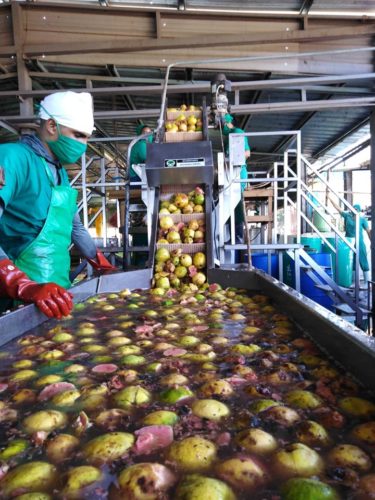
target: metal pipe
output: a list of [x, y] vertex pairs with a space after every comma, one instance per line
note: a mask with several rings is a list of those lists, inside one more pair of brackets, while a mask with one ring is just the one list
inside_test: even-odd
[[[274, 216], [274, 223], [273, 236], [272, 241], [274, 244], [277, 243], [278, 226], [277, 209], [277, 201], [278, 189], [277, 183], [273, 182], [273, 193], [274, 197], [273, 201], [274, 207], [273, 206]], [[276, 178], [278, 173], [278, 166], [277, 162], [274, 162], [273, 169], [273, 174], [274, 178]], [[279, 268], [280, 270], [280, 265]]]
[[112, 142], [129, 141], [133, 139], [135, 137], [133, 136], [115, 136], [117, 137], [112, 137], [90, 138], [88, 141], [89, 143]]
[[[99, 187], [97, 186], [111, 187], [124, 186], [126, 182], [127, 181], [124, 181], [120, 183], [116, 182], [112, 182], [102, 183], [99, 181], [98, 181], [94, 183], [85, 183], [85, 186], [88, 187]], [[84, 184], [79, 184], [75, 186], [78, 187], [82, 187], [83, 185]]]
[[[285, 221], [287, 210], [287, 198], [288, 178], [288, 172], [287, 165], [288, 157], [286, 152], [284, 152], [283, 163], [284, 183], [283, 188], [284, 186], [283, 203], [284, 215], [284, 219]], [[285, 226], [284, 225], [284, 230], [283, 239], [284, 243], [287, 243], [287, 238]]]
[[301, 198], [300, 193], [302, 192], [301, 187], [301, 131], [299, 131], [296, 136], [296, 161], [297, 165], [296, 166], [297, 188], [297, 243], [300, 243], [301, 239]]
[[102, 220], [104, 232], [104, 236], [103, 245], [105, 248], [107, 245], [107, 222], [106, 211], [105, 180], [105, 161], [103, 157], [100, 162], [100, 171], [101, 179], [100, 186], [104, 188], [104, 197], [102, 197]]
[[82, 155], [82, 197], [83, 215], [84, 225], [88, 230], [88, 218], [87, 201], [86, 180], [86, 174], [87, 166], [86, 159], [85, 155]]

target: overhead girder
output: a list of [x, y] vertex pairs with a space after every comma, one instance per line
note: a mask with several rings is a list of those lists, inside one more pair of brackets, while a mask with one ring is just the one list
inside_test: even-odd
[[[365, 107], [375, 105], [375, 96], [371, 97], [362, 97], [343, 99], [331, 99], [321, 100], [303, 101], [268, 103], [241, 105], [232, 105], [230, 114], [237, 115], [274, 113], [277, 112], [293, 112], [347, 108], [362, 106]], [[160, 116], [160, 108], [153, 109], [119, 110], [95, 111], [94, 116], [95, 120], [136, 119], [156, 117]], [[0, 119], [12, 123], [20, 123], [25, 120], [25, 117], [19, 115], [1, 116], [0, 114]], [[29, 116], [28, 120], [36, 120], [37, 116]]]
[[[84, 65], [89, 63], [126, 65], [142, 67], [165, 67], [172, 62], [188, 59], [216, 58], [226, 54], [239, 57], [251, 54], [256, 55], [302, 53], [308, 43], [310, 49], [342, 47], [349, 49], [354, 47], [371, 45], [371, 38], [375, 31], [375, 22], [370, 18], [322, 16], [311, 18], [307, 29], [302, 21], [306, 16], [296, 14], [280, 15], [264, 14], [199, 12], [120, 8], [109, 7], [104, 10], [99, 7], [70, 4], [26, 3], [12, 2], [11, 6], [0, 6], [0, 21], [4, 18], [5, 29], [0, 40], [0, 64], [16, 54], [19, 58], [40, 57], [48, 61], [59, 61]], [[333, 60], [329, 65], [324, 58], [314, 57], [287, 63], [287, 70], [320, 73], [349, 72], [346, 58], [341, 59], [342, 71]], [[259, 61], [251, 62], [252, 67], [261, 71], [286, 71], [285, 61]], [[350, 59], [350, 67], [362, 72], [371, 67], [371, 54], [363, 54]], [[18, 23], [18, 29], [23, 31], [22, 36], [16, 34], [6, 17], [13, 17], [18, 10], [22, 23]], [[249, 68], [249, 63], [238, 61], [231, 64], [239, 69]]]
[[[232, 82], [232, 92], [247, 90], [284, 89], [301, 89], [305, 88], [307, 89], [315, 84], [323, 84], [327, 85], [359, 80], [364, 81], [375, 81], [375, 71], [361, 74], [352, 74], [328, 76], [289, 78], [240, 82]], [[79, 90], [91, 92], [93, 96], [118, 95], [141, 95], [162, 94], [163, 90], [163, 85], [138, 85], [140, 86], [100, 87], [92, 88], [84, 87]], [[168, 94], [205, 93], [210, 92], [210, 82], [203, 83], [188, 83], [168, 86]], [[29, 98], [41, 98], [51, 93], [51, 91], [31, 90], [12, 90], [10, 91], [0, 91], [0, 98], [12, 97]], [[334, 93], [337, 88], [324, 88], [324, 92], [328, 91]], [[55, 73], [49, 73], [51, 79], [56, 78]], [[70, 77], [65, 74], [65, 78], [74, 79], [74, 74]], [[368, 90], [364, 87], [364, 94]], [[86, 78], [90, 81], [90, 75]], [[95, 76], [91, 79], [95, 82]], [[47, 77], [47, 73], [42, 75]]]
[[321, 43], [338, 40], [351, 40], [375, 33], [375, 24], [358, 25], [351, 31], [348, 27], [327, 29], [311, 29], [307, 30], [257, 34], [251, 33], [211, 35], [180, 37], [154, 39], [122, 40], [124, 41], [110, 40], [103, 42], [82, 42], [78, 44], [74, 42], [45, 43], [37, 44], [25, 43], [23, 47], [24, 57], [78, 54], [144, 52], [149, 51], [185, 49], [216, 47], [241, 46], [245, 44], [256, 45], [268, 45], [284, 43], [309, 43], [317, 41]]

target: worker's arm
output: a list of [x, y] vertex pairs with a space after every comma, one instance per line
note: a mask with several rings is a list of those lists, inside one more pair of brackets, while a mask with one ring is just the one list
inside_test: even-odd
[[76, 246], [79, 251], [85, 258], [89, 258], [93, 259], [96, 255], [96, 246], [92, 238], [82, 223], [78, 214], [76, 213], [73, 220], [72, 237], [72, 243]]
[[80, 252], [87, 260], [92, 266], [96, 270], [101, 272], [116, 269], [109, 262], [101, 252], [97, 249], [93, 240], [87, 230], [82, 223], [79, 217], [78, 213], [76, 213], [73, 220], [72, 241], [77, 248]]
[[341, 209], [338, 204], [335, 203], [331, 197], [329, 197], [329, 199], [334, 208], [341, 214], [345, 211]]

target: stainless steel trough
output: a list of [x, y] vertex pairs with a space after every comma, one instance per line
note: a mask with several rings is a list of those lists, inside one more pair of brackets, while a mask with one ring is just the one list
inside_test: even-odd
[[[211, 269], [208, 273], [209, 281], [220, 283], [223, 287], [232, 286], [264, 293], [270, 297], [276, 305], [294, 321], [330, 357], [354, 376], [367, 388], [375, 390], [375, 339], [368, 337], [359, 329], [282, 283], [259, 270], [243, 271]], [[108, 275], [86, 281], [72, 288], [75, 302], [80, 302], [95, 294], [119, 291], [123, 289], [149, 288], [152, 274], [152, 269], [134, 271]], [[38, 311], [34, 305], [29, 305], [18, 310], [12, 312], [0, 318], [0, 346], [36, 327], [48, 319]]]

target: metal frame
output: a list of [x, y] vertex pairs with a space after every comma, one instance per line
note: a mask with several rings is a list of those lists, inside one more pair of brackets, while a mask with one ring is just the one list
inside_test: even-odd
[[[280, 131], [276, 132], [266, 132], [233, 134], [229, 134], [229, 177], [222, 176], [224, 180], [223, 189], [219, 195], [219, 203], [224, 208], [225, 202], [224, 192], [228, 189], [229, 197], [229, 209], [222, 209], [218, 211], [219, 217], [219, 227], [223, 227], [230, 216], [230, 244], [225, 244], [223, 235], [219, 240], [220, 259], [221, 265], [234, 264], [234, 250], [247, 250], [247, 244], [235, 244], [235, 232], [234, 209], [238, 201], [233, 195], [233, 185], [245, 182], [252, 184], [263, 182], [272, 183], [276, 194], [274, 202], [274, 208], [275, 220], [277, 220], [277, 208], [281, 201], [284, 212], [284, 222], [288, 207], [293, 207], [296, 211], [296, 238], [297, 248], [290, 247], [287, 249], [294, 253], [296, 290], [300, 291], [301, 258], [308, 261], [308, 263], [320, 277], [324, 276], [325, 281], [341, 300], [347, 303], [355, 315], [357, 325], [363, 325], [363, 313], [359, 305], [359, 215], [347, 201], [336, 192], [324, 178], [307, 160], [301, 153], [301, 131]], [[316, 233], [320, 236], [336, 255], [336, 267], [337, 265], [337, 252], [323, 234], [318, 230], [314, 224], [301, 210], [302, 201], [319, 213], [338, 238], [344, 242], [354, 252], [355, 264], [355, 277], [354, 300], [339, 287], [326, 273], [322, 272], [316, 264], [303, 250], [300, 244], [302, 221]], [[266, 173], [266, 177], [256, 178], [249, 177], [245, 180], [239, 178], [239, 172], [235, 170], [232, 160], [233, 156], [231, 152], [233, 138], [240, 135], [248, 137], [280, 135], [291, 138], [286, 146], [283, 156], [283, 163], [275, 162], [273, 166], [274, 177], [269, 176], [272, 166]], [[324, 183], [329, 191], [339, 198], [349, 210], [356, 215], [356, 235], [353, 244], [326, 217], [325, 212], [332, 213], [321, 201], [317, 200], [319, 207], [312, 200], [313, 193], [301, 178], [302, 165], [306, 166], [312, 174]], [[281, 250], [274, 240], [271, 245], [264, 242], [263, 248], [268, 254], [268, 269], [271, 270], [270, 255], [272, 250], [280, 254]], [[291, 156], [295, 157], [295, 171], [290, 167], [289, 162]], [[288, 247], [286, 229], [283, 233], [283, 245]], [[283, 177], [278, 176], [280, 166], [283, 170]], [[295, 202], [290, 196], [291, 192], [295, 193]], [[278, 196], [278, 191], [282, 190], [282, 197]], [[274, 228], [277, 233], [277, 222]]]

